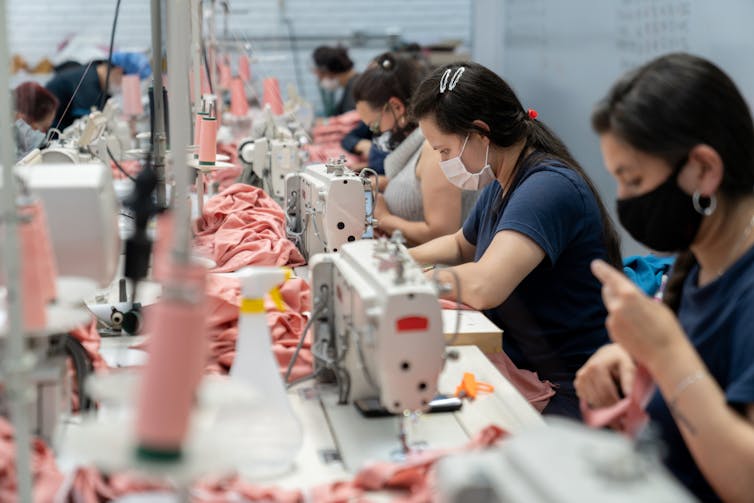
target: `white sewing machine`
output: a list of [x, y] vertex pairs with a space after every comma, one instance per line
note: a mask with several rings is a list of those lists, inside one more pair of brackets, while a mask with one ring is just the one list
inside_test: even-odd
[[374, 222], [371, 202], [373, 198], [372, 188], [367, 178], [358, 175], [348, 169], [343, 158], [324, 164], [309, 165], [300, 172], [289, 175], [285, 181], [285, 200], [284, 207], [287, 212], [287, 233], [307, 259], [316, 253], [327, 252], [336, 252], [343, 244], [361, 239], [372, 227]]
[[97, 162], [80, 164], [32, 164], [18, 167], [16, 171], [30, 192], [43, 202], [45, 209], [58, 271], [61, 276], [85, 277], [94, 280], [101, 286], [109, 285], [115, 276], [120, 252], [120, 241], [118, 221], [119, 205], [115, 195], [110, 167]]
[[377, 398], [386, 410], [393, 413], [426, 409], [437, 392], [437, 379], [443, 367], [445, 346], [442, 317], [436, 289], [398, 240], [383, 240], [365, 240], [344, 244], [338, 253], [314, 255], [310, 266], [313, 291], [327, 302], [314, 317], [313, 328], [315, 353], [323, 358], [316, 363], [333, 371], [340, 384], [347, 382], [347, 390], [340, 398], [349, 402]]
[[437, 477], [440, 503], [490, 502], [495, 501], [537, 503], [579, 503], [587, 501], [596, 501], [608, 503], [625, 503], [641, 501], [654, 501], [668, 503], [696, 501], [667, 471], [658, 460], [658, 453], [650, 441], [643, 441], [636, 444], [618, 433], [604, 430], [593, 430], [575, 421], [551, 417], [545, 426], [530, 428], [514, 435], [489, 451], [463, 454], [447, 457], [438, 464]]

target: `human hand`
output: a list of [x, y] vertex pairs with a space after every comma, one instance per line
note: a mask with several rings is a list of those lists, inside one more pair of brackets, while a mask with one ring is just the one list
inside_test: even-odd
[[594, 353], [581, 368], [577, 371], [574, 383], [577, 395], [591, 407], [598, 408], [609, 406], [619, 401], [621, 397], [620, 392], [626, 397], [632, 390], [636, 370], [636, 366], [628, 353], [617, 344], [607, 344]]
[[633, 359], [647, 367], [652, 374], [657, 365], [662, 365], [675, 350], [679, 344], [686, 342], [686, 337], [675, 315], [667, 306], [648, 297], [620, 272], [603, 261], [597, 260], [592, 263], [592, 272], [602, 284], [602, 297], [608, 312], [606, 327], [612, 340], [618, 343]]
[[363, 140], [358, 141], [354, 147], [354, 152], [363, 157], [366, 158], [372, 145], [372, 141], [365, 139], [361, 139]]

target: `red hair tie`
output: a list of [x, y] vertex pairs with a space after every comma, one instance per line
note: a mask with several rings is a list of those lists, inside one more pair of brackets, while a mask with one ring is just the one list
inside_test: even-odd
[[532, 120], [535, 120], [538, 116], [538, 112], [534, 109], [528, 109], [527, 113], [529, 118]]

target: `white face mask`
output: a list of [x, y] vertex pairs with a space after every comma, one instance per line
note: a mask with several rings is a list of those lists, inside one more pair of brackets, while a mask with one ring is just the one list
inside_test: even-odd
[[340, 86], [339, 82], [336, 78], [326, 77], [320, 80], [319, 85], [325, 90], [329, 91], [333, 91], [337, 90]]
[[487, 146], [485, 157], [485, 166], [477, 173], [470, 173], [460, 158], [464, 150], [469, 138], [467, 134], [461, 150], [458, 156], [444, 161], [440, 161], [440, 167], [450, 182], [454, 185], [464, 190], [479, 190], [495, 180], [495, 176], [488, 162], [489, 144]]

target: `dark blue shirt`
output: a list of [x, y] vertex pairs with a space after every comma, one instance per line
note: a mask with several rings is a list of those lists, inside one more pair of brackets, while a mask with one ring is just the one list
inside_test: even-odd
[[[754, 402], [754, 248], [752, 248], [718, 279], [702, 287], [698, 287], [699, 266], [692, 268], [684, 283], [678, 315], [681, 325], [710, 372], [725, 393], [727, 401], [733, 408], [743, 413], [747, 405]], [[702, 501], [715, 501], [719, 500], [697, 467], [661, 395], [657, 391], [646, 409], [659, 429], [668, 451], [666, 463], [671, 472]]]
[[91, 107], [99, 107], [102, 94], [102, 89], [100, 83], [96, 63], [90, 66], [84, 65], [66, 69], [56, 75], [44, 86], [59, 99], [59, 104], [53, 125], [62, 131], [70, 125], [75, 119], [91, 113]]
[[516, 231], [532, 239], [545, 253], [545, 258], [515, 289], [506, 301], [498, 307], [485, 311], [486, 316], [503, 330], [503, 349], [518, 367], [538, 372], [540, 379], [548, 379], [562, 387], [555, 397], [562, 393], [570, 396], [571, 411], [578, 408], [572, 385], [575, 373], [598, 348], [608, 342], [605, 326], [606, 313], [601, 297], [601, 286], [589, 269], [592, 260], [606, 257], [601, 215], [594, 195], [583, 178], [557, 161], [539, 158], [522, 166], [510, 194], [503, 200], [501, 184], [494, 182], [484, 189], [463, 227], [464, 237], [476, 247], [475, 261], [483, 255], [497, 233], [506, 230]]
[[[366, 139], [372, 142], [374, 136], [369, 127], [362, 121], [341, 139], [341, 145], [347, 152], [355, 153], [355, 148], [359, 141]], [[368, 153], [368, 167], [374, 170], [380, 175], [384, 175], [384, 159], [390, 152], [382, 149], [377, 145], [373, 143]]]

